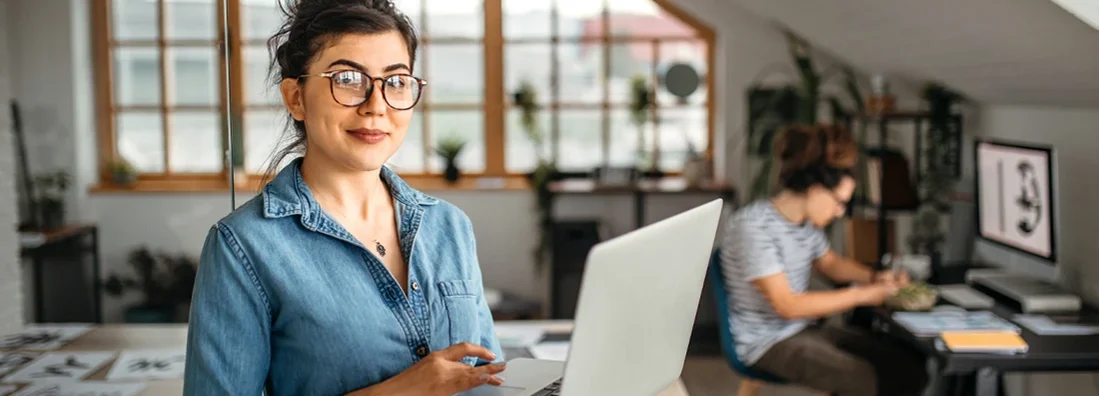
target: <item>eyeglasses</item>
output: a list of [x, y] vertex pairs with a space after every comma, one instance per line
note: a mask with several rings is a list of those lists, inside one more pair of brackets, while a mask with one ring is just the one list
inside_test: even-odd
[[417, 104], [427, 82], [409, 74], [394, 74], [383, 77], [372, 77], [358, 70], [338, 70], [311, 75], [303, 75], [298, 78], [303, 78], [312, 76], [329, 78], [330, 82], [330, 90], [334, 100], [341, 105], [348, 107], [356, 107], [362, 105], [372, 94], [375, 87], [374, 81], [381, 81], [383, 87], [382, 96], [387, 105], [396, 110], [409, 110]]

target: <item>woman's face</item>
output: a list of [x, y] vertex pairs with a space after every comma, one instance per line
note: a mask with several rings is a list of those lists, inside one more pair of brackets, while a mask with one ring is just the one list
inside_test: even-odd
[[843, 178], [837, 186], [833, 189], [828, 189], [822, 186], [817, 185], [810, 188], [807, 195], [808, 215], [808, 219], [816, 226], [822, 228], [826, 226], [835, 219], [843, 216], [845, 212], [847, 204], [850, 200], [854, 192], [855, 186], [855, 180], [848, 176]]
[[[381, 168], [400, 146], [404, 139], [413, 115], [413, 109], [397, 110], [387, 104], [382, 91], [386, 88], [388, 97], [395, 106], [404, 108], [398, 95], [393, 94], [397, 80], [369, 81], [371, 77], [384, 79], [395, 74], [411, 74], [411, 63], [406, 43], [397, 31], [370, 35], [348, 34], [333, 39], [317, 53], [305, 73], [309, 76], [301, 80], [285, 79], [280, 86], [286, 106], [295, 120], [304, 121], [306, 132], [307, 156], [315, 156], [337, 168], [350, 171], [373, 171]], [[369, 95], [359, 106], [345, 106], [363, 99], [362, 89], [370, 86]], [[318, 74], [351, 70], [365, 74], [339, 73], [326, 78]], [[355, 87], [361, 92], [356, 94]]]

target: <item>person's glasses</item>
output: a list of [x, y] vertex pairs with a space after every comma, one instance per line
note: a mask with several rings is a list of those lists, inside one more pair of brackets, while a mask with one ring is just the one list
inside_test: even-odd
[[341, 105], [349, 107], [356, 107], [362, 105], [372, 94], [375, 87], [374, 81], [380, 81], [383, 88], [382, 96], [387, 105], [396, 110], [409, 110], [417, 104], [427, 82], [409, 74], [394, 74], [383, 77], [372, 77], [358, 70], [339, 70], [311, 75], [303, 75], [302, 78], [311, 76], [324, 77], [330, 79], [330, 89], [334, 100]]

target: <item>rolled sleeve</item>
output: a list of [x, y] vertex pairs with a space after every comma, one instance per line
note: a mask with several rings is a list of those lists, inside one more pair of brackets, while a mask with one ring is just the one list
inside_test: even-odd
[[750, 281], [782, 272], [784, 268], [779, 258], [778, 247], [767, 232], [764, 232], [763, 225], [755, 222], [746, 221], [734, 226], [729, 230], [721, 253], [723, 266], [727, 273], [737, 274], [746, 281]]

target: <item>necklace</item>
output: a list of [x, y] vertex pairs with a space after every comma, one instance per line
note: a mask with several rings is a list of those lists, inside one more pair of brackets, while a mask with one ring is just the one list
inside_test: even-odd
[[386, 253], [386, 249], [376, 238], [375, 240], [377, 253], [382, 257], [385, 257]]
[[[375, 245], [375, 249], [380, 257], [385, 257], [387, 249], [385, 247], [378, 239], [374, 239]], [[333, 206], [332, 210], [342, 218], [350, 222], [350, 218], [344, 214], [341, 210]]]

